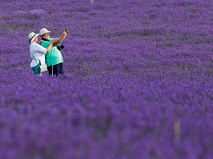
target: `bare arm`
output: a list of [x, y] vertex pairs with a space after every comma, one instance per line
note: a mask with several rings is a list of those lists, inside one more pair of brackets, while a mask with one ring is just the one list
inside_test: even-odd
[[53, 46], [57, 46], [58, 45], [66, 38], [67, 34], [66, 30], [65, 32], [64, 30], [62, 36], [58, 39], [56, 43], [53, 44]]
[[49, 52], [55, 43], [56, 43], [57, 39], [53, 40], [47, 48], [47, 54]]

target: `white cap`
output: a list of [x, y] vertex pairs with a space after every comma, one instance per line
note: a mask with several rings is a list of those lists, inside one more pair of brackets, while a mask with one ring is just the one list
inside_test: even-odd
[[40, 30], [39, 34], [40, 36], [47, 33], [50, 33], [50, 31], [49, 31], [45, 28], [44, 28]]
[[37, 34], [33, 32], [31, 32], [28, 36], [29, 40], [29, 43], [32, 43], [39, 34]]

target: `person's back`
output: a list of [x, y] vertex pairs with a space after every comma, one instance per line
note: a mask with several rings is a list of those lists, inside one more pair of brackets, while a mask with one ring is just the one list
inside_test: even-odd
[[33, 42], [33, 43], [30, 44], [30, 56], [32, 60], [30, 64], [31, 67], [34, 67], [39, 64], [40, 61], [42, 65], [43, 64], [45, 63], [45, 59], [46, 49], [42, 47], [38, 44]]

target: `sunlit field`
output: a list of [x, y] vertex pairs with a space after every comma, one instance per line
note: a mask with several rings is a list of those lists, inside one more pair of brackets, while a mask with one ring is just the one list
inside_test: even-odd
[[[66, 0], [54, 0], [0, 0], [0, 117], [0, 159], [209, 159], [213, 158], [213, 65], [212, 48], [213, 38], [213, 1], [199, 0]], [[57, 38], [61, 36], [64, 28], [68, 28], [69, 33], [62, 43], [65, 47], [61, 52], [64, 60], [64, 71], [66, 76], [52, 77], [45, 71], [41, 77], [34, 75], [30, 67], [30, 59], [28, 35], [32, 31], [38, 33], [43, 27], [51, 31], [50, 37]]]

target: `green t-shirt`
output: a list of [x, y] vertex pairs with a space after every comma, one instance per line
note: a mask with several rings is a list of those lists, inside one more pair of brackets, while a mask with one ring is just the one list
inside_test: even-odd
[[[47, 68], [49, 66], [58, 64], [63, 62], [63, 58], [60, 51], [58, 50], [56, 46], [52, 47], [50, 51], [45, 55], [46, 59]], [[46, 41], [42, 42], [41, 47], [42, 45], [45, 49], [46, 48], [51, 44], [49, 43], [55, 39], [53, 38], [49, 38], [49, 41]]]

